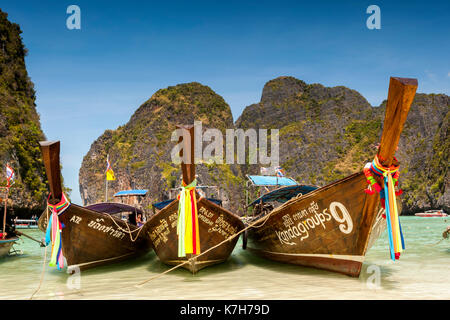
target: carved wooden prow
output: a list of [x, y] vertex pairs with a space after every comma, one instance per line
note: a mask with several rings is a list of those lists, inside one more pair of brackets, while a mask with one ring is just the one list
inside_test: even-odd
[[[181, 161], [182, 174], [184, 183], [187, 185], [191, 183], [195, 178], [194, 148], [194, 125], [185, 126], [181, 125], [176, 125], [177, 129], [181, 129], [183, 134], [179, 139], [179, 143], [182, 142], [182, 148], [179, 153]], [[184, 151], [187, 151], [185, 156]]]
[[61, 172], [60, 165], [60, 141], [41, 141], [40, 146], [42, 154], [46, 172], [50, 188], [51, 195], [49, 201], [50, 203], [54, 204], [60, 201], [62, 196]]
[[385, 116], [380, 146], [378, 150], [378, 154], [381, 164], [388, 166], [392, 164], [394, 155], [398, 145], [401, 133], [416, 92], [418, 85], [417, 79], [391, 77], [389, 87], [387, 104], [386, 105]]
[[[385, 111], [385, 117], [380, 145], [377, 154], [383, 166], [389, 166], [393, 164], [393, 160], [406, 119], [417, 89], [418, 83], [417, 79], [401, 78], [391, 77], [388, 92], [388, 98]], [[360, 253], [364, 255], [368, 248], [368, 239], [370, 235], [372, 227], [377, 217], [374, 213], [379, 203], [379, 196], [373, 195], [367, 195], [363, 211], [363, 221], [360, 232], [363, 236], [358, 239], [357, 244], [357, 248]], [[375, 176], [375, 178], [383, 187], [383, 178]]]

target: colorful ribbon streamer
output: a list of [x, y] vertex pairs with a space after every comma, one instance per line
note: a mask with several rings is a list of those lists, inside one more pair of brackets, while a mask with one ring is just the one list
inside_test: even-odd
[[[405, 249], [405, 245], [397, 209], [396, 196], [401, 194], [401, 189], [397, 192], [395, 191], [395, 187], [398, 183], [399, 173], [399, 165], [392, 165], [389, 167], [383, 167], [377, 155], [372, 163], [365, 166], [364, 170], [369, 188], [364, 191], [369, 194], [373, 194], [372, 186], [380, 195], [381, 204], [386, 212], [385, 216], [388, 230], [390, 254], [391, 259], [394, 260], [399, 259], [401, 252]], [[372, 174], [383, 178], [384, 184], [383, 188], [378, 184]]]
[[46, 232], [46, 236], [45, 240], [47, 246], [51, 241], [52, 245], [51, 258], [49, 265], [53, 267], [56, 266], [59, 270], [64, 267], [64, 259], [62, 251], [62, 238], [61, 236], [63, 225], [59, 220], [58, 216], [64, 212], [70, 205], [70, 203], [64, 194], [62, 194], [62, 198], [60, 202], [53, 205], [47, 202], [48, 207], [51, 209], [52, 213], [49, 219], [47, 226]]
[[178, 257], [184, 257], [188, 254], [200, 254], [200, 244], [199, 231], [198, 218], [195, 187], [196, 187], [197, 181], [195, 178], [189, 185], [185, 185], [184, 180], [182, 188], [178, 197], [179, 202], [178, 211], [177, 229], [178, 241]]

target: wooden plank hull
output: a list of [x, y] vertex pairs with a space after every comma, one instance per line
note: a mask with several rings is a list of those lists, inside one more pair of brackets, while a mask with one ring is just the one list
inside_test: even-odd
[[[71, 204], [59, 217], [60, 221], [64, 226], [62, 230], [62, 245], [63, 255], [67, 261], [69, 273], [73, 273], [76, 269], [83, 270], [102, 265], [118, 262], [145, 254], [151, 250], [151, 243], [149, 238], [144, 233], [142, 229], [138, 236], [138, 230], [130, 235], [127, 231], [128, 228], [125, 222], [112, 216], [87, 209], [74, 204]], [[41, 216], [40, 220], [38, 224], [41, 230], [45, 230], [47, 224], [46, 217], [47, 215], [45, 211]], [[137, 227], [129, 225], [130, 231], [137, 229]]]
[[[248, 241], [247, 248], [251, 251], [272, 260], [337, 272], [356, 277], [359, 276], [366, 252], [384, 230], [385, 222], [381, 216], [384, 211], [381, 207], [378, 194], [369, 195], [363, 191], [367, 186], [366, 179], [363, 173], [357, 173], [334, 183], [316, 190], [290, 202], [275, 210], [266, 221], [248, 230]], [[376, 196], [376, 201], [368, 199]]]
[[[144, 231], [152, 241], [153, 248], [161, 261], [169, 265], [177, 265], [184, 262], [193, 256], [178, 257], [178, 238], [177, 233], [178, 199], [170, 204], [152, 217], [144, 226]], [[243, 229], [244, 225], [239, 217], [219, 206], [201, 197], [197, 202], [199, 223], [200, 250], [203, 252], [216, 245]], [[234, 248], [239, 237], [235, 238], [227, 242], [199, 257], [191, 263], [183, 265], [183, 267], [194, 273], [205, 267], [215, 264], [223, 262], [227, 260]]]
[[16, 237], [16, 238], [7, 239], [3, 240], [0, 239], [0, 258], [8, 255], [11, 248], [11, 247], [20, 239]]
[[319, 254], [289, 254], [275, 253], [262, 250], [258, 250], [248, 247], [249, 251], [253, 252], [258, 255], [267, 259], [276, 261], [286, 263], [326, 270], [344, 274], [356, 277], [359, 276], [363, 262], [359, 261], [360, 257], [352, 256], [321, 255]]

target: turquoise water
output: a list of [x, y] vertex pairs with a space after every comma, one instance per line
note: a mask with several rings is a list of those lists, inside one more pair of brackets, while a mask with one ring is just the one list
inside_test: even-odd
[[[72, 276], [45, 265], [44, 277], [39, 291], [34, 295], [33, 299], [450, 299], [450, 240], [442, 240], [442, 234], [450, 222], [450, 218], [400, 217], [406, 242], [406, 250], [397, 263], [388, 259], [388, 240], [385, 232], [369, 251], [360, 277], [354, 278], [325, 271], [274, 262], [257, 257], [242, 249], [240, 240], [230, 258], [226, 263], [204, 269], [194, 276], [184, 269], [178, 269], [140, 286], [136, 286], [141, 282], [170, 268], [160, 262], [153, 252], [141, 258], [117, 264], [84, 271], [79, 275]], [[22, 237], [21, 241], [14, 247], [23, 254], [0, 259], [0, 299], [29, 299], [38, 288], [43, 270], [44, 249], [34, 242]], [[43, 233], [38, 230], [23, 231], [36, 238], [41, 238]], [[50, 253], [50, 248], [47, 248], [47, 261]]]

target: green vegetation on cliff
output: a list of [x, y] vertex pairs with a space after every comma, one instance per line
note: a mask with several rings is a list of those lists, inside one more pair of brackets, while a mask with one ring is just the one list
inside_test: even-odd
[[[9, 22], [6, 13], [0, 11], [0, 158], [1, 172], [4, 172], [4, 163], [9, 162], [16, 172], [16, 182], [11, 192], [15, 207], [32, 209], [42, 208], [47, 191], [46, 179], [38, 142], [44, 139], [44, 135], [40, 127], [39, 116], [36, 111], [35, 102], [35, 91], [26, 69], [24, 58], [27, 52], [22, 42], [20, 28], [17, 24]], [[6, 183], [2, 174], [0, 181], [2, 185]]]

